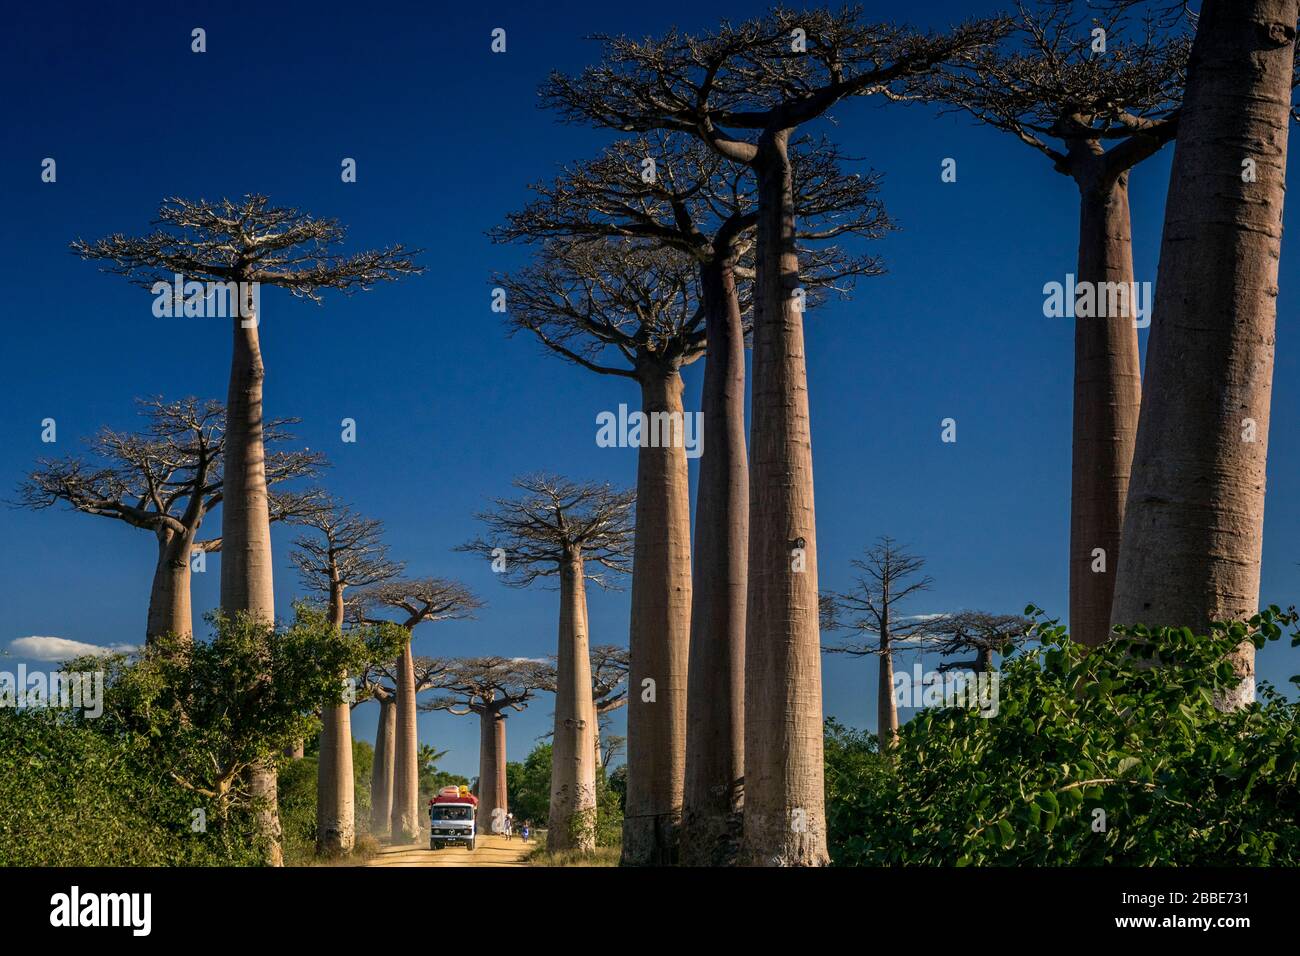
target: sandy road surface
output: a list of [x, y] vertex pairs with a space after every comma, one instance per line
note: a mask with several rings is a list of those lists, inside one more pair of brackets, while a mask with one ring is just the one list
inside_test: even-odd
[[391, 846], [384, 846], [379, 853], [366, 862], [363, 866], [409, 867], [442, 866], [458, 867], [473, 866], [526, 866], [525, 857], [538, 845], [535, 841], [525, 844], [518, 835], [512, 840], [507, 840], [504, 836], [479, 834], [474, 852], [462, 846], [448, 847], [435, 851], [429, 851], [427, 843]]

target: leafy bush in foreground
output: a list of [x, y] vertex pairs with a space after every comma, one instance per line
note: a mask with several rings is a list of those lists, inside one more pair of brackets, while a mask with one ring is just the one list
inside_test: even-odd
[[1226, 655], [1244, 639], [1261, 648], [1297, 618], [1272, 606], [1244, 623], [1215, 624], [1208, 635], [1194, 635], [1188, 628], [1129, 628], [1104, 647], [1088, 649], [1072, 642], [1055, 622], [1040, 622], [1035, 632], [1042, 645], [1003, 661], [997, 715], [986, 719], [975, 709], [949, 707], [924, 710], [901, 730], [899, 745], [886, 758], [833, 722], [827, 727], [827, 797], [833, 861], [840, 865], [1300, 865], [1300, 739], [1296, 733], [1299, 706], [1261, 685], [1258, 703], [1226, 714], [1213, 705], [1236, 682]]

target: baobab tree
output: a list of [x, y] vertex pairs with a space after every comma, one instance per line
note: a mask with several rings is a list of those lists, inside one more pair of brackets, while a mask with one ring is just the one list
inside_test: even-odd
[[[373, 698], [380, 706], [371, 776], [371, 805], [370, 832], [377, 836], [390, 831], [393, 802], [397, 729], [397, 667], [373, 663], [360, 677], [356, 704]], [[450, 665], [448, 659], [419, 656], [413, 659], [413, 684], [416, 695], [438, 686]], [[349, 614], [359, 614], [354, 605]]]
[[[221, 611], [231, 617], [244, 613], [259, 621], [271, 623], [275, 617], [262, 399], [265, 373], [258, 334], [261, 286], [274, 286], [319, 303], [325, 290], [352, 292], [423, 271], [403, 245], [345, 255], [331, 251], [344, 239], [345, 229], [336, 219], [319, 219], [296, 209], [270, 206], [266, 196], [249, 195], [238, 201], [167, 198], [161, 204], [152, 233], [134, 238], [118, 233], [95, 241], [76, 239], [70, 249], [84, 259], [106, 263], [103, 270], [123, 276], [178, 305], [171, 290], [178, 287], [183, 291], [185, 314], [204, 315], [211, 303], [217, 316], [232, 321], [233, 341], [223, 468], [225, 487], [222, 511]], [[282, 864], [274, 766], [269, 760], [251, 773], [250, 784], [260, 805], [257, 828], [272, 866]]]
[[675, 130], [693, 135], [724, 157], [752, 168], [757, 192], [746, 641], [744, 862], [757, 865], [822, 865], [828, 862], [824, 813], [816, 535], [802, 314], [806, 296], [797, 283], [800, 272], [790, 142], [801, 126], [822, 116], [846, 98], [875, 94], [899, 95], [911, 80], [996, 38], [1003, 28], [1000, 20], [967, 24], [944, 36], [925, 35], [890, 25], [863, 24], [858, 9], [796, 11], [776, 7], [768, 16], [693, 38], [673, 32], [658, 40], [603, 36], [604, 60], [575, 77], [553, 74], [542, 97], [568, 117], [628, 131]]
[[1113, 591], [1141, 397], [1141, 378], [1137, 326], [1149, 320], [1150, 300], [1139, 315], [1132, 256], [1128, 189], [1131, 169], [1160, 150], [1175, 134], [1187, 59], [1188, 40], [1172, 14], [1131, 22], [1139, 0], [1084, 6], [1075, 0], [1048, 0], [1029, 10], [1021, 3], [1011, 46], [978, 52], [969, 63], [936, 78], [929, 93], [1033, 148], [1076, 185], [1079, 196], [1079, 232], [1076, 286], [1083, 296], [1063, 313], [1075, 315], [1071, 516], [1069, 555], [1069, 617], [1071, 636], [1093, 646], [1108, 639]]
[[394, 672], [396, 718], [393, 746], [393, 780], [390, 822], [391, 837], [394, 842], [412, 842], [418, 838], [422, 825], [418, 802], [418, 753], [416, 696], [419, 691], [411, 645], [414, 628], [424, 622], [470, 619], [483, 602], [460, 582], [437, 578], [385, 581], [357, 593], [359, 615], [368, 623], [378, 623], [380, 612], [399, 612], [396, 620], [408, 633]]
[[598, 768], [607, 762], [602, 751], [602, 736], [603, 728], [613, 712], [625, 706], [628, 700], [628, 678], [630, 670], [630, 654], [627, 648], [605, 644], [590, 647], [593, 706], [596, 718], [595, 733], [595, 754]]
[[[295, 521], [310, 530], [296, 539], [291, 557], [306, 588], [325, 596], [328, 624], [341, 634], [345, 623], [345, 594], [347, 589], [371, 586], [392, 579], [401, 573], [402, 565], [389, 559], [386, 545], [382, 543], [382, 523], [365, 517], [333, 498], [323, 497], [318, 506]], [[326, 705], [322, 708], [317, 781], [317, 852], [326, 854], [349, 853], [355, 844], [355, 804], [351, 720], [352, 699]], [[347, 673], [338, 675], [340, 681], [347, 682]]]
[[[686, 134], [656, 130], [644, 136], [611, 144], [596, 159], [568, 166], [553, 182], [533, 185], [537, 197], [493, 234], [499, 240], [593, 237], [634, 239], [679, 251], [697, 264], [706, 343], [701, 413], [703, 432], [710, 436], [701, 456], [695, 524], [681, 841], [686, 862], [721, 863], [739, 820], [743, 766], [744, 631], [747, 569], [748, 483], [744, 404], [745, 388], [744, 356], [756, 210], [751, 171]], [[803, 143], [792, 153], [804, 284], [815, 290], [842, 289], [847, 279], [880, 271], [874, 256], [850, 256], [833, 243], [851, 234], [877, 239], [891, 226], [876, 195], [879, 177], [844, 173], [832, 145]], [[630, 767], [629, 792], [637, 794], [646, 778]]]
[[[628, 717], [628, 786], [623, 849], [624, 859], [632, 864], [669, 861], [681, 812], [684, 779], [687, 675], [692, 585], [687, 447], [699, 437], [684, 409], [681, 368], [702, 356], [705, 344], [704, 311], [699, 308], [696, 262], [676, 249], [627, 239], [546, 240], [532, 264], [512, 276], [496, 276], [496, 284], [506, 290], [512, 328], [531, 332], [549, 349], [592, 372], [631, 379], [640, 386], [642, 422], [629, 428], [625, 443], [637, 447], [636, 559], [633, 568], [629, 640], [633, 683], [653, 681], [654, 693], [633, 698]], [[621, 444], [623, 436], [609, 435], [612, 442]]]
[[[594, 744], [597, 769], [607, 763], [602, 750], [602, 735], [610, 714], [626, 705], [628, 697], [627, 681], [630, 668], [630, 654], [628, 649], [612, 645], [598, 645], [590, 647], [590, 670], [591, 674], [593, 707], [595, 715]], [[553, 677], [558, 661], [553, 655], [550, 659]], [[546, 689], [555, 693], [554, 683]]]
[[552, 689], [554, 682], [554, 671], [549, 663], [533, 660], [492, 656], [454, 660], [440, 682], [441, 694], [420, 706], [426, 710], [441, 710], [458, 715], [477, 714], [480, 724], [480, 754], [477, 798], [493, 833], [504, 832], [504, 819], [509, 810], [506, 780], [506, 719], [509, 711], [523, 712], [539, 691]]
[[[107, 517], [153, 533], [157, 543], [157, 558], [151, 587], [145, 633], [147, 647], [166, 633], [189, 639], [193, 634], [190, 579], [195, 554], [221, 552], [223, 538], [198, 539], [198, 533], [207, 514], [222, 502], [224, 495], [222, 462], [225, 442], [225, 409], [218, 401], [190, 398], [169, 402], [159, 398], [136, 401], [148, 424], [140, 432], [123, 432], [105, 428], [87, 441], [90, 455], [41, 460], [19, 489], [20, 504], [42, 510], [63, 502], [79, 513]], [[322, 453], [303, 451], [271, 451], [265, 465], [267, 486], [316, 474], [325, 463]], [[289, 519], [314, 506], [313, 495], [272, 490], [269, 496], [270, 521]], [[298, 419], [278, 419], [265, 424], [266, 443], [291, 440], [286, 429]]]
[[[919, 648], [926, 637], [933, 633], [943, 616], [911, 616], [901, 613], [901, 605], [917, 593], [930, 590], [934, 578], [922, 574], [926, 560], [906, 550], [890, 537], [882, 535], [861, 559], [853, 559], [852, 566], [860, 572], [851, 590], [832, 597], [835, 628], [851, 628], [858, 636], [827, 648], [830, 652], [861, 656], [877, 656], [879, 664], [877, 707], [878, 737], [881, 754], [893, 748], [897, 741], [899, 722], [894, 686], [894, 656], [901, 651]], [[841, 622], [840, 615], [847, 615], [848, 619]]]
[[613, 584], [606, 572], [626, 574], [632, 550], [635, 491], [616, 491], [607, 485], [575, 482], [546, 474], [517, 478], [513, 485], [524, 494], [518, 498], [494, 498], [492, 510], [476, 515], [486, 528], [485, 534], [460, 548], [486, 556], [507, 585], [525, 587], [544, 577], [559, 576], [560, 608], [556, 661], [551, 795], [547, 839], [548, 850], [594, 849], [596, 805], [594, 739], [596, 720], [593, 698], [586, 593], [588, 579], [605, 589]]
[[[1166, 208], [1156, 293], [1161, 308], [1148, 345], [1145, 394], [1140, 415], [1112, 616], [1115, 625], [1186, 626], [1202, 634], [1212, 621], [1240, 620], [1257, 612], [1282, 219], [1298, 6], [1297, 0], [1204, 0], [1189, 60]], [[1242, 681], [1222, 706], [1236, 706], [1254, 699], [1254, 646], [1247, 640], [1234, 654], [1234, 666]]]
[[1003, 654], [1008, 647], [1016, 648], [1030, 639], [1034, 621], [1021, 615], [1000, 614], [975, 610], [966, 610], [945, 615], [929, 627], [930, 637], [925, 647], [947, 657], [958, 654], [973, 653], [974, 657], [968, 660], [946, 661], [939, 664], [938, 671], [961, 669], [982, 673], [991, 667], [993, 654]]

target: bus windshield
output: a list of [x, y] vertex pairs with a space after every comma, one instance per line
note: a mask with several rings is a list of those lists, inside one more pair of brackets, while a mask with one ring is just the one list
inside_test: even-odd
[[472, 809], [466, 806], [446, 805], [435, 805], [432, 808], [431, 818], [438, 820], [458, 820], [462, 821], [472, 819]]

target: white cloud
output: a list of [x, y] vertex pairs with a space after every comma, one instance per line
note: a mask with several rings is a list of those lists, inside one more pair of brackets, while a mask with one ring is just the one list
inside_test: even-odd
[[117, 653], [129, 654], [139, 650], [135, 645], [119, 644], [104, 646], [54, 636], [27, 636], [11, 641], [9, 647], [11, 653], [17, 656], [48, 662], [61, 662], [72, 658], [89, 655], [100, 656]]

